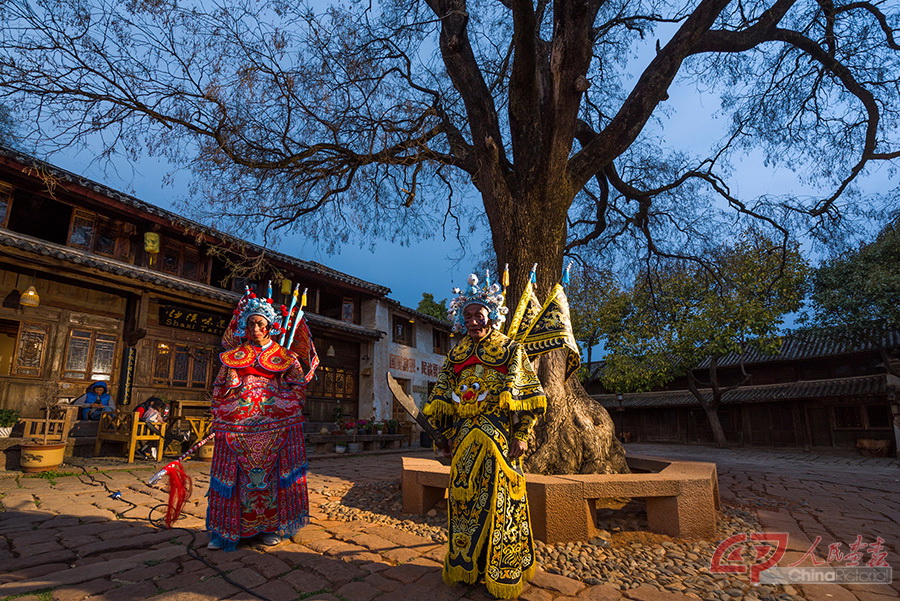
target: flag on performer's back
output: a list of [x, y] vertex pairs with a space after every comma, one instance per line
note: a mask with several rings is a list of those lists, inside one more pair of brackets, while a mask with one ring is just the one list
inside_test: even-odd
[[580, 352], [572, 330], [569, 306], [564, 290], [560, 284], [556, 284], [544, 305], [530, 321], [523, 321], [526, 326], [524, 333], [517, 338], [524, 346], [527, 355], [532, 358], [556, 349], [566, 349], [566, 370], [565, 374], [566, 380], [579, 369], [581, 361]]
[[531, 276], [521, 296], [507, 331], [507, 336], [518, 342], [523, 342], [524, 337], [534, 319], [540, 311], [541, 306], [534, 291], [535, 275], [535, 271], [532, 270]]

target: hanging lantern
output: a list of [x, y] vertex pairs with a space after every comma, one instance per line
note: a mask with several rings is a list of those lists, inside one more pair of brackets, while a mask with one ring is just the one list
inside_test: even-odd
[[21, 296], [19, 301], [22, 306], [29, 307], [38, 307], [40, 304], [40, 298], [38, 294], [34, 285], [30, 285], [26, 290]]
[[281, 284], [281, 293], [284, 295], [290, 295], [292, 288], [292, 283], [290, 279], [284, 278]]
[[144, 250], [149, 256], [149, 264], [152, 268], [156, 262], [156, 258], [160, 251], [160, 237], [158, 233], [154, 232], [145, 232], [144, 237]]

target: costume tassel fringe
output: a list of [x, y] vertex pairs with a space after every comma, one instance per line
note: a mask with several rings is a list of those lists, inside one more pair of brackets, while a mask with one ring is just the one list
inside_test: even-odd
[[308, 462], [290, 472], [290, 473], [279, 478], [279, 488], [288, 488], [306, 476], [308, 468]]
[[173, 523], [180, 517], [184, 504], [190, 497], [192, 490], [192, 480], [185, 472], [181, 463], [177, 461], [166, 466], [165, 471], [168, 477], [168, 485], [169, 491], [165, 522], [167, 528], [172, 528]]
[[445, 584], [452, 587], [458, 583], [473, 584], [477, 582], [479, 575], [477, 568], [472, 570], [467, 570], [461, 566], [449, 566], [445, 563], [442, 573], [442, 578]]
[[456, 414], [463, 418], [473, 417], [483, 412], [483, 408], [481, 407], [481, 403], [471, 403], [469, 404], [461, 404], [457, 406], [456, 410]]
[[534, 577], [536, 565], [532, 564], [528, 569], [524, 571], [520, 580], [514, 584], [504, 584], [495, 582], [486, 576], [485, 583], [488, 592], [494, 596], [501, 599], [512, 599], [520, 595], [526, 583]]
[[224, 551], [234, 551], [237, 547], [240, 539], [233, 540], [227, 539], [209, 530], [208, 534], [210, 542], [214, 543], [217, 546]]
[[427, 416], [442, 417], [440, 416], [452, 417], [456, 417], [457, 413], [457, 405], [440, 399], [434, 399], [424, 407], [422, 412]]
[[514, 399], [508, 390], [501, 391], [499, 402], [501, 408], [513, 411], [526, 411], [545, 410], [547, 406], [547, 400], [545, 395], [538, 395], [527, 398], [519, 399]]
[[224, 499], [231, 499], [235, 489], [235, 484], [229, 485], [214, 477], [210, 481], [210, 490], [215, 491], [218, 495]]

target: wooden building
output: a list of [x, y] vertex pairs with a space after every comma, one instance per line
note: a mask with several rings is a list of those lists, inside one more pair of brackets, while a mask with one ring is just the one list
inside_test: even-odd
[[[815, 338], [792, 336], [784, 338], [779, 354], [767, 355], [755, 351], [720, 358], [718, 368], [721, 388], [742, 382], [741, 364], [751, 378], [746, 384], [725, 393], [718, 412], [728, 443], [736, 446], [793, 447], [815, 450], [855, 447], [862, 440], [889, 441], [892, 452], [896, 453], [900, 430], [900, 379], [888, 373], [881, 351], [872, 345], [853, 344], [821, 336]], [[585, 385], [589, 393], [608, 410], [620, 435], [634, 442], [712, 443], [713, 439], [707, 416], [688, 387], [684, 377], [675, 380], [662, 389], [643, 393], [613, 394], [603, 388], [599, 380], [602, 363], [592, 364], [591, 376]], [[882, 345], [891, 362], [900, 362], [900, 331], [887, 336]], [[700, 381], [708, 381], [708, 361], [694, 371]], [[709, 389], [701, 389], [702, 394], [710, 395]]]
[[389, 289], [340, 272], [247, 243], [140, 200], [12, 150], [0, 148], [0, 408], [16, 408], [26, 415], [38, 413], [41, 396], [78, 397], [93, 380], [107, 380], [117, 404], [137, 403], [154, 394], [167, 400], [204, 400], [218, 369], [219, 338], [247, 281], [232, 277], [227, 261], [240, 250], [251, 255], [264, 254], [268, 271], [260, 280], [272, 277], [276, 300], [286, 302], [294, 282], [309, 289], [307, 315], [321, 359], [319, 377], [310, 385], [307, 409], [311, 420], [330, 421], [338, 405], [347, 417], [360, 416], [360, 361], [386, 333], [362, 323], [363, 306], [389, 294]]

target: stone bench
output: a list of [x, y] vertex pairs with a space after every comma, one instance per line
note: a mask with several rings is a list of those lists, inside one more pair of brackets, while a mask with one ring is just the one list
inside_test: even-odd
[[[603, 498], [643, 498], [646, 502], [649, 531], [681, 538], [709, 538], [715, 536], [717, 511], [720, 507], [716, 467], [714, 463], [675, 461], [652, 457], [627, 457], [628, 466], [636, 473], [609, 475], [567, 475], [553, 476], [526, 474], [532, 529], [536, 539], [549, 543], [587, 540], [597, 535], [596, 500]], [[424, 514], [444, 498], [449, 483], [450, 467], [432, 459], [404, 457], [402, 469], [403, 512]]]

